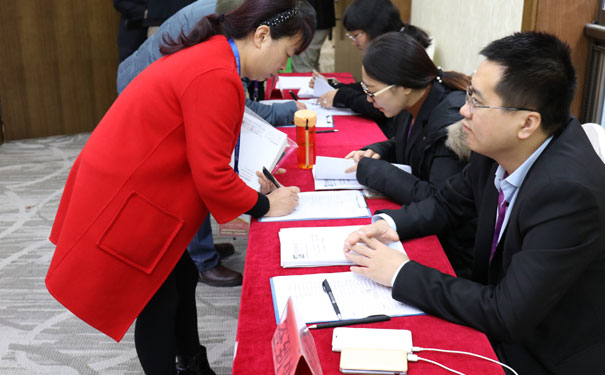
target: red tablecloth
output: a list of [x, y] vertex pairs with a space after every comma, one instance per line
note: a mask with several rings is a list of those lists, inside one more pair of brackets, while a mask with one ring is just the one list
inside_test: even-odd
[[[280, 228], [308, 226], [338, 226], [370, 223], [370, 219], [344, 219], [289, 222], [260, 223], [254, 219], [251, 224], [246, 259], [237, 333], [237, 347], [233, 367], [233, 375], [274, 374], [271, 347], [271, 340], [276, 324], [269, 279], [274, 276], [299, 274], [348, 271], [348, 267], [342, 266], [292, 269], [285, 269], [280, 267], [278, 232]], [[377, 328], [397, 328], [411, 330], [414, 346], [467, 351], [497, 359], [485, 335], [473, 329], [451, 323], [429, 315], [394, 318], [387, 322], [355, 326]], [[335, 118], [335, 126], [340, 132], [316, 134], [317, 155], [342, 157], [352, 150], [384, 138], [378, 127], [372, 122], [359, 117], [343, 117]], [[404, 242], [405, 250], [411, 258], [421, 263], [451, 274], [453, 271], [436, 237], [430, 236]], [[503, 374], [501, 367], [489, 362], [465, 356], [432, 352], [421, 352], [420, 356], [442, 363], [449, 367], [467, 374]], [[340, 374], [339, 367], [340, 354], [331, 351], [332, 329], [312, 330], [324, 374]], [[284, 164], [288, 171], [277, 178], [285, 185], [297, 185], [304, 191], [313, 191], [313, 179], [310, 171], [296, 168], [296, 157], [293, 153]], [[409, 363], [409, 374], [444, 374], [445, 370], [425, 362]], [[386, 200], [376, 199], [367, 201], [372, 212], [380, 208], [394, 208], [398, 205]], [[294, 139], [294, 128], [283, 128], [290, 138]]]

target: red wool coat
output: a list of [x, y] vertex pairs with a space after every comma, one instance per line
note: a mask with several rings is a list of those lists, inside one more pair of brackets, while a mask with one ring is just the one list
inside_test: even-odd
[[226, 222], [251, 209], [257, 203], [258, 195], [235, 174], [229, 163], [240, 130], [244, 107], [244, 93], [231, 48], [224, 36], [216, 36], [203, 43], [159, 59], [134, 79], [113, 104], [92, 134], [73, 166], [67, 181], [50, 237], [56, 248], [46, 279], [47, 289], [58, 301], [84, 321], [118, 341], [122, 338], [129, 327], [172, 270], [209, 211], [220, 222]]

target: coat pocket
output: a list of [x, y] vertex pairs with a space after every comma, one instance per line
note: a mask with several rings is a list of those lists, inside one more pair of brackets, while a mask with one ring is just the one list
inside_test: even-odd
[[183, 225], [183, 220], [160, 207], [133, 191], [104, 231], [97, 243], [98, 247], [127, 264], [147, 274], [151, 274], [164, 254], [168, 249]]

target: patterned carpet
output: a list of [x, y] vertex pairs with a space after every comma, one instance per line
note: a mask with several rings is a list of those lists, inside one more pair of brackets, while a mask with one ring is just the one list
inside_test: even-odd
[[[117, 343], [80, 321], [53, 299], [45, 289], [44, 279], [55, 247], [47, 239], [69, 169], [87, 139], [89, 134], [73, 135], [11, 142], [0, 145], [0, 375], [52, 374], [56, 375], [91, 374], [143, 374], [134, 350], [133, 326], [121, 342]], [[241, 288], [215, 288], [198, 283], [197, 294], [199, 329], [202, 343], [207, 346], [211, 365], [218, 374], [231, 374], [232, 362]], [[236, 246], [236, 254], [222, 263], [242, 272], [247, 238], [230, 239]]]

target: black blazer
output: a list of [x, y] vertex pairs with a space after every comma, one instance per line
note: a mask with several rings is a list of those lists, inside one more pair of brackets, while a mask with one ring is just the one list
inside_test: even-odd
[[[448, 178], [460, 172], [466, 164], [467, 160], [461, 160], [461, 156], [445, 145], [448, 136], [447, 127], [463, 118], [458, 111], [465, 101], [465, 92], [454, 90], [442, 84], [434, 83], [418, 114], [408, 138], [408, 133], [412, 118], [408, 112], [404, 111], [399, 114], [398, 119], [399, 123], [394, 137], [386, 141], [365, 146], [381, 155], [381, 159], [362, 158], [358, 164], [356, 177], [360, 183], [378, 191], [400, 204], [405, 204], [422, 200], [432, 196], [438, 188], [442, 187]], [[476, 220], [472, 219], [458, 225], [444, 229], [437, 233], [440, 241], [448, 257], [458, 276], [470, 277]], [[409, 164], [413, 174], [405, 173], [389, 163]]]
[[571, 118], [567, 125], [556, 135], [531, 168], [521, 186], [509, 219], [491, 264], [488, 259], [494, 230], [497, 193], [493, 183], [496, 162], [476, 154], [463, 172], [450, 180], [433, 198], [392, 211], [386, 211], [397, 223], [398, 232], [402, 238], [421, 236], [478, 214], [473, 280], [457, 279], [411, 261], [404, 266], [396, 279], [392, 294], [394, 298], [451, 321], [478, 329], [486, 333], [500, 358], [521, 374], [605, 374], [605, 230], [605, 166], [596, 154], [577, 120]]

